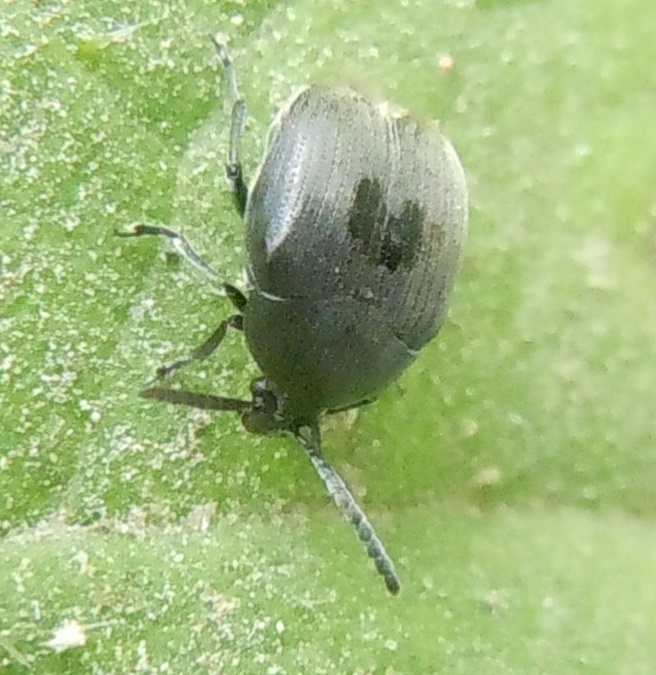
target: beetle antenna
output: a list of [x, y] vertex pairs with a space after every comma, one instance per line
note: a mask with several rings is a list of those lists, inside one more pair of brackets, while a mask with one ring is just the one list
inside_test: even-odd
[[320, 432], [317, 424], [310, 427], [302, 427], [295, 431], [295, 436], [308, 455], [315, 469], [342, 515], [355, 527], [359, 539], [365, 546], [369, 557], [373, 560], [377, 570], [383, 577], [388, 591], [396, 596], [400, 590], [400, 582], [394, 568], [393, 563], [384, 546], [370, 522], [341, 477], [326, 461], [322, 456]]

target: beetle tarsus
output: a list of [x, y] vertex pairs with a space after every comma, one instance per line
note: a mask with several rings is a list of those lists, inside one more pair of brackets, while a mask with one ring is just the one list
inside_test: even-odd
[[232, 59], [226, 45], [218, 41], [214, 36], [209, 36], [214, 45], [218, 56], [226, 73], [230, 98], [233, 104], [241, 98], [238, 89], [236, 75]]

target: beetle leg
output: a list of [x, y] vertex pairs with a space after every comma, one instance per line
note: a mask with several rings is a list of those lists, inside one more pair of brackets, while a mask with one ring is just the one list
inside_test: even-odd
[[372, 525], [339, 474], [326, 462], [321, 453], [321, 441], [319, 428], [316, 422], [313, 426], [297, 428], [294, 432], [296, 438], [305, 450], [315, 469], [342, 515], [355, 527], [359, 539], [365, 546], [369, 557], [373, 560], [377, 570], [383, 577], [388, 591], [393, 594], [397, 594], [400, 589], [400, 583], [395, 571], [393, 563]]
[[228, 328], [232, 328], [243, 331], [243, 318], [241, 314], [235, 314], [222, 321], [211, 335], [202, 344], [197, 347], [186, 357], [167, 365], [160, 366], [156, 371], [155, 381], [166, 377], [175, 371], [186, 366], [195, 361], [203, 360], [209, 357], [219, 347], [225, 336]]
[[376, 396], [371, 398], [367, 398], [352, 404], [332, 409], [327, 410], [326, 414], [330, 415], [347, 411], [359, 408], [363, 406], [368, 405], [376, 401], [377, 400]]
[[231, 185], [235, 200], [240, 216], [244, 216], [248, 194], [248, 190], [243, 177], [239, 153], [240, 145], [244, 130], [247, 114], [247, 109], [244, 101], [239, 93], [234, 65], [226, 46], [212, 37], [216, 50], [225, 72], [227, 80], [228, 91], [232, 107], [231, 123], [229, 144], [228, 159], [225, 166], [226, 176]]
[[238, 311], [239, 313], [243, 313], [247, 303], [247, 299], [243, 292], [234, 286], [230, 284], [225, 283], [223, 286], [226, 293], [233, 305]]
[[244, 217], [248, 195], [248, 189], [245, 181], [243, 175], [241, 163], [238, 156], [241, 137], [244, 129], [246, 116], [246, 107], [244, 102], [240, 100], [233, 105], [228, 162], [226, 164], [226, 176], [232, 187], [235, 201], [240, 217]]
[[252, 402], [237, 399], [222, 397], [196, 392], [192, 392], [184, 390], [154, 388], [150, 388], [141, 391], [139, 395], [141, 398], [157, 400], [178, 405], [184, 405], [201, 409], [242, 413], [246, 412], [252, 408]]
[[197, 254], [184, 236], [166, 227], [135, 223], [131, 225], [131, 229], [126, 231], [115, 231], [116, 235], [122, 238], [148, 236], [159, 236], [167, 238], [176, 252], [207, 277], [215, 288], [219, 288], [232, 298], [234, 287], [228, 285], [223, 282], [221, 277], [216, 271]]

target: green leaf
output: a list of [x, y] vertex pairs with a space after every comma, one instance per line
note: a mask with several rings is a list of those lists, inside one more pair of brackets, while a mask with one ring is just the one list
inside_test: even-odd
[[[656, 617], [655, 534], [656, 402], [656, 157], [652, 143], [656, 5], [646, 0], [605, 3], [425, 0], [395, 3], [298, 1], [294, 2], [15, 2], [5, 4], [0, 19], [0, 670], [4, 673], [159, 672], [182, 673], [652, 673], [656, 655], [652, 633]], [[157, 368], [199, 344], [230, 309], [193, 272], [167, 257], [161, 241], [118, 239], [113, 233], [138, 220], [180, 229], [228, 281], [238, 283], [244, 258], [243, 232], [223, 176], [229, 119], [210, 32], [228, 37], [250, 115], [244, 145], [245, 169], [253, 174], [275, 109], [300, 86], [316, 81], [355, 86], [374, 98], [388, 97], [423, 118], [435, 118], [459, 151], [468, 175], [472, 206], [469, 238], [447, 325], [410, 370], [373, 405], [325, 424], [326, 455], [356, 492], [397, 563], [404, 590], [392, 599], [292, 439], [249, 437], [235, 419], [144, 402], [135, 395]], [[229, 337], [215, 357], [175, 377], [192, 388], [240, 397], [257, 371], [238, 335]]]

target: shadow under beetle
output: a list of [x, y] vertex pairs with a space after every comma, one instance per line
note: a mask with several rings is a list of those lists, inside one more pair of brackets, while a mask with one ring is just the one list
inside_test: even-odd
[[247, 109], [239, 94], [232, 60], [225, 46], [213, 40], [227, 78], [232, 114], [226, 173], [239, 212], [245, 222], [248, 255], [247, 272], [251, 287], [248, 296], [226, 282], [196, 254], [184, 237], [164, 227], [137, 225], [119, 235], [129, 237], [152, 235], [167, 237], [175, 249], [227, 294], [236, 310], [189, 357], [157, 369], [159, 379], [192, 362], [212, 355], [230, 327], [244, 332], [249, 349], [264, 375], [251, 381], [251, 401], [180, 390], [151, 387], [139, 393], [144, 398], [205, 409], [239, 413], [246, 430], [257, 433], [290, 432], [300, 442], [341, 513], [351, 522], [390, 592], [396, 595], [401, 587], [391, 560], [375, 530], [340, 476], [321, 456], [320, 416], [369, 403], [412, 362], [420, 349], [436, 335], [442, 323], [467, 227], [467, 192], [462, 168], [454, 149], [433, 125], [421, 125], [406, 116], [394, 116], [351, 91], [314, 86], [305, 89], [280, 111], [269, 132], [267, 148], [249, 188], [243, 178], [239, 150]]

